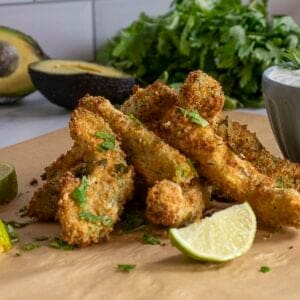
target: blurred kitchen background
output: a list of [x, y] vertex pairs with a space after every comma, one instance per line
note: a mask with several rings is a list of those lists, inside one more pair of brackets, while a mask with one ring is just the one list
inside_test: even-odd
[[[158, 15], [167, 12], [172, 0], [85, 0], [81, 1], [63, 0], [0, 0], [0, 21], [1, 25], [12, 27], [22, 31], [32, 36], [38, 41], [42, 48], [46, 50], [49, 56], [53, 58], [86, 59], [93, 59], [96, 50], [100, 46], [109, 38], [115, 35], [120, 29], [125, 27], [137, 18], [141, 12], [145, 12], [150, 15]], [[269, 10], [271, 14], [287, 14], [293, 16], [298, 23], [300, 22], [300, 0], [269, 0]]]
[[[109, 38], [113, 36], [122, 28], [128, 25], [137, 18], [142, 11], [150, 15], [158, 15], [166, 12], [173, 0], [84, 0], [80, 1], [72, 0], [0, 0], [0, 24], [20, 30], [34, 37], [51, 58], [60, 58], [94, 60], [97, 49]], [[0, 106], [0, 148], [61, 128], [66, 126], [70, 112], [48, 102], [37, 92], [13, 106]], [[289, 14], [300, 24], [300, 0], [269, 0], [269, 13], [274, 14]], [[263, 109], [259, 113], [266, 113]]]

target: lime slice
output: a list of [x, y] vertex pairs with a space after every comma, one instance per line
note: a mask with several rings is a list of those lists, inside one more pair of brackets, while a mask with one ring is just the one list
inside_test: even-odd
[[17, 178], [16, 173], [14, 167], [6, 163], [0, 163], [0, 204], [2, 204], [8, 202], [13, 199], [17, 196], [18, 190]]
[[185, 254], [195, 259], [204, 261], [221, 262], [231, 260], [244, 254], [251, 248], [255, 237], [256, 229], [256, 216], [248, 203], [236, 205], [216, 213], [213, 216], [205, 218], [200, 222], [192, 224], [186, 227], [179, 229], [174, 228], [170, 229], [169, 234], [172, 244]]
[[2, 221], [0, 219], [0, 253], [2, 252], [9, 251], [12, 247], [12, 245], [6, 227]]

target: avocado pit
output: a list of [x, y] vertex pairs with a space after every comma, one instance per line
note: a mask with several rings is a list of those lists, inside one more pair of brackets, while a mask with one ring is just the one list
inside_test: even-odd
[[18, 67], [19, 63], [19, 56], [16, 47], [6, 42], [2, 41], [0, 41], [0, 77], [6, 77], [10, 75], [16, 71]]

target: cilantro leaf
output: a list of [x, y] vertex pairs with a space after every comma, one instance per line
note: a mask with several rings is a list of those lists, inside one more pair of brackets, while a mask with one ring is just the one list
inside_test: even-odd
[[41, 247], [41, 245], [37, 243], [26, 243], [22, 245], [21, 248], [22, 251], [31, 251], [37, 248]]
[[118, 270], [123, 272], [127, 272], [127, 273], [135, 269], [136, 265], [134, 264], [118, 264], [117, 266]]
[[209, 124], [205, 119], [201, 117], [197, 111], [190, 111], [183, 108], [179, 107], [179, 109], [183, 116], [189, 118], [193, 124], [194, 123], [200, 125], [201, 127], [205, 127]]
[[135, 122], [137, 125], [142, 126], [143, 125], [141, 121], [135, 116], [134, 117], [134, 113], [133, 115], [132, 113], [128, 115], [128, 118]]
[[157, 245], [161, 244], [160, 240], [155, 237], [152, 235], [148, 233], [144, 233], [143, 238], [144, 243], [153, 245]]
[[87, 202], [86, 194], [89, 184], [88, 180], [86, 176], [83, 176], [81, 180], [81, 183], [79, 187], [75, 188], [76, 189], [72, 192], [72, 196], [74, 200], [78, 203], [80, 207], [82, 207], [86, 206]]
[[262, 266], [261, 265], [260, 272], [265, 273], [267, 273], [271, 271], [271, 268], [267, 266]]
[[65, 251], [69, 251], [74, 249], [75, 247], [72, 245], [71, 245], [64, 241], [56, 237], [50, 241], [49, 246], [49, 247], [57, 249], [60, 249]]
[[116, 141], [114, 136], [106, 132], [96, 132], [95, 135], [98, 139], [99, 138], [103, 139], [103, 141], [100, 145], [99, 143], [99, 150], [102, 151], [113, 150], [115, 147]]
[[111, 217], [107, 216], [104, 216], [96, 215], [90, 212], [86, 211], [83, 211], [79, 213], [79, 218], [88, 222], [96, 224], [100, 222], [101, 222], [103, 226], [110, 227], [113, 225], [113, 221]]

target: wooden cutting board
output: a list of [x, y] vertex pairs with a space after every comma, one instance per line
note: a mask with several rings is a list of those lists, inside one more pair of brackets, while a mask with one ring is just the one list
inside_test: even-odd
[[[259, 231], [254, 246], [246, 255], [231, 262], [220, 264], [199, 263], [185, 257], [165, 239], [166, 246], [145, 245], [141, 243], [141, 233], [116, 236], [106, 243], [72, 251], [65, 251], [49, 248], [46, 242], [42, 242], [43, 246], [18, 257], [14, 256], [18, 249], [17, 244], [11, 252], [0, 255], [0, 299], [115, 299], [300, 299], [300, 239], [298, 230], [286, 229], [281, 232], [273, 233]], [[38, 178], [46, 165], [71, 146], [71, 142], [67, 130], [64, 129], [0, 150], [0, 160], [16, 165], [19, 183], [20, 196], [8, 205], [0, 207], [0, 218], [6, 220], [25, 220], [18, 217], [18, 210], [26, 204], [37, 187], [33, 187], [29, 184], [32, 178]], [[273, 152], [279, 154], [266, 117], [234, 112], [229, 116], [248, 125], [251, 129], [256, 131], [265, 146]], [[33, 238], [41, 235], [51, 237], [59, 235], [59, 228], [57, 224], [37, 223], [18, 230], [21, 244], [27, 241], [32, 242]], [[130, 273], [121, 273], [116, 270], [116, 266], [121, 263], [136, 264], [136, 269]], [[265, 274], [258, 271], [262, 265], [270, 266], [271, 272]]]

